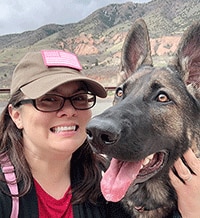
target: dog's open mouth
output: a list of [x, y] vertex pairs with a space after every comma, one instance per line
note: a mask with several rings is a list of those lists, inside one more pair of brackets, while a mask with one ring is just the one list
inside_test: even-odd
[[160, 152], [150, 155], [141, 161], [133, 162], [127, 162], [118, 160], [114, 158], [112, 159], [109, 167], [105, 173], [102, 179], [101, 184], [101, 190], [106, 200], [114, 202], [120, 201], [125, 195], [130, 185], [133, 184], [141, 183], [147, 180], [157, 173], [157, 172], [161, 170], [164, 164], [165, 160], [166, 152]]

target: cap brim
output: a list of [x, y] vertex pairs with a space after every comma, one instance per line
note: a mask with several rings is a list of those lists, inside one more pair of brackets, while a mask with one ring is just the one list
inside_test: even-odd
[[82, 76], [78, 76], [73, 74], [70, 75], [65, 73], [60, 73], [62, 74], [54, 74], [46, 76], [31, 82], [32, 83], [27, 84], [19, 89], [27, 96], [32, 99], [36, 99], [36, 98], [40, 97], [58, 86], [67, 82], [78, 81], [82, 81], [86, 83], [88, 90], [99, 97], [104, 98], [107, 96], [107, 93], [103, 86], [99, 83], [87, 77]]

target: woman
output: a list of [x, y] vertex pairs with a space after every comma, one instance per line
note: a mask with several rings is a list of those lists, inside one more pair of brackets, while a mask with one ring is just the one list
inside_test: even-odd
[[[92, 217], [129, 217], [123, 210], [120, 204], [108, 203], [104, 200], [100, 192], [99, 184], [101, 177], [101, 172], [106, 166], [106, 162], [100, 155], [94, 154], [86, 141], [85, 127], [91, 116], [91, 108], [96, 104], [96, 95], [103, 98], [107, 96], [103, 87], [98, 83], [84, 76], [81, 72], [81, 67], [75, 55], [58, 50], [50, 51], [32, 52], [27, 54], [20, 62], [14, 71], [11, 84], [11, 97], [8, 104], [2, 113], [0, 123], [0, 151], [2, 167], [2, 171], [0, 177], [0, 213], [3, 218], [12, 217], [24, 217], [75, 217], [83, 217], [87, 218]], [[19, 195], [11, 197], [9, 189], [9, 185], [11, 185], [11, 191], [13, 183], [7, 185], [5, 179], [7, 174], [4, 165], [8, 166], [9, 160], [14, 167], [17, 181], [17, 186]]]

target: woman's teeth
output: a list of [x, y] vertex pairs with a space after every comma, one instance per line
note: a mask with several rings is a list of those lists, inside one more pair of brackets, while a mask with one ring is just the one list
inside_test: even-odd
[[53, 131], [54, 133], [58, 133], [66, 131], [75, 131], [76, 130], [76, 126], [75, 125], [73, 126], [61, 126], [53, 128]]

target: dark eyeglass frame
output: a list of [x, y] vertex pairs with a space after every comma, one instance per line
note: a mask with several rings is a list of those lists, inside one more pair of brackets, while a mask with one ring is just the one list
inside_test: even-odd
[[[71, 104], [74, 108], [74, 109], [79, 110], [87, 110], [92, 108], [96, 103], [96, 95], [89, 92], [85, 93], [80, 93], [73, 95], [69, 97], [65, 97], [60, 95], [54, 94], [46, 94], [40, 97], [41, 98], [33, 99], [23, 99], [15, 104], [14, 107], [17, 108], [21, 106], [21, 105], [28, 104], [32, 104], [38, 111], [45, 112], [53, 112], [58, 111], [62, 109], [64, 105], [66, 100], [69, 100]], [[57, 97], [63, 100], [59, 107], [59, 108], [51, 110], [51, 107], [50, 110], [43, 109], [39, 107], [38, 108], [37, 101], [41, 99], [46, 96], [47, 98], [48, 96]], [[73, 99], [78, 99], [76, 98], [80, 96], [85, 94], [86, 95], [87, 95], [87, 99], [91, 100], [91, 99], [93, 100], [93, 104], [87, 107], [81, 108], [82, 107], [78, 107], [74, 104]], [[90, 97], [89, 99], [88, 97], [89, 95]]]

